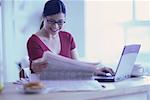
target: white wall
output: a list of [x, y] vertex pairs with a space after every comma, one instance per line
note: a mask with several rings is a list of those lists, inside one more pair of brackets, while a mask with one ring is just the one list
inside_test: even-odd
[[85, 9], [84, 4], [84, 0], [63, 0], [66, 5], [67, 11], [66, 21], [67, 21], [65, 26], [65, 30], [69, 32], [71, 32], [75, 39], [75, 40], [78, 50], [80, 57], [84, 57], [85, 55], [85, 38], [84, 23], [85, 19], [84, 12]]

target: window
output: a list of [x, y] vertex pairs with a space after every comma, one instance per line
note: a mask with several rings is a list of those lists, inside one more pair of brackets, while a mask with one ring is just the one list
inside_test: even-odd
[[135, 15], [135, 19], [138, 20], [143, 20], [148, 21], [149, 20], [150, 22], [150, 0], [133, 0], [133, 10]]
[[85, 30], [86, 36], [85, 34], [86, 39], [85, 46], [86, 58], [90, 59], [91, 60], [102, 60], [103, 63], [107, 65], [108, 64], [113, 64], [115, 65], [118, 61], [121, 52], [124, 45], [127, 44], [134, 43], [138, 43], [142, 44], [142, 46], [136, 62], [137, 63], [141, 63], [147, 70], [148, 72], [148, 66], [150, 66], [150, 15], [150, 11], [148, 11], [150, 8], [150, 1], [138, 1], [138, 2], [133, 0], [123, 1], [105, 1], [101, 0], [103, 1], [86, 1], [85, 10]]

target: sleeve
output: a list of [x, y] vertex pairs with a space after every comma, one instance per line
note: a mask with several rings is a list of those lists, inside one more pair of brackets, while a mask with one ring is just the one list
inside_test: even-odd
[[75, 49], [76, 47], [76, 45], [73, 37], [71, 37], [71, 50]]
[[41, 58], [43, 54], [43, 50], [42, 49], [38, 43], [39, 42], [37, 42], [32, 38], [30, 38], [27, 43], [27, 48], [28, 54], [30, 61], [37, 59], [37, 58]]

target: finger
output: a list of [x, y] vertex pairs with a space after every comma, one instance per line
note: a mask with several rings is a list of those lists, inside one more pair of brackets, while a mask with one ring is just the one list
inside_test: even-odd
[[106, 76], [106, 73], [104, 72], [99, 72], [98, 75], [99, 77], [99, 75], [102, 76]]
[[38, 59], [31, 61], [34, 63], [44, 62], [43, 61], [43, 59], [42, 58], [38, 58]]
[[32, 70], [36, 73], [40, 72], [40, 69], [36, 67], [32, 67]]
[[32, 66], [38, 67], [36, 66], [45, 66], [45, 68], [47, 64], [48, 66], [48, 62], [34, 62], [33, 61]]
[[47, 68], [48, 67], [48, 63], [46, 62], [44, 63], [43, 63], [40, 65], [44, 68]]
[[40, 72], [44, 71], [45, 68], [43, 66], [39, 66], [41, 67], [35, 69], [36, 74], [37, 73], [41, 73]]
[[42, 72], [46, 67], [47, 69], [48, 63], [46, 63], [38, 64], [40, 63], [36, 64], [33, 64], [31, 68], [34, 72]]
[[34, 64], [41, 65], [48, 64], [48, 62], [44, 62], [46, 61], [42, 62], [38, 62]]
[[97, 76], [106, 76], [106, 73], [105, 72], [101, 70], [97, 70], [94, 74]]
[[114, 77], [115, 73], [111, 68], [111, 73], [110, 71], [111, 75], [113, 75]]
[[107, 72], [111, 74], [112, 75], [114, 75], [114, 71], [110, 68], [106, 68]]

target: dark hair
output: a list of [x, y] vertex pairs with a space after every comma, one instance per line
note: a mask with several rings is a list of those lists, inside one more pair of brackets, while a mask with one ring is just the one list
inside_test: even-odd
[[[42, 16], [45, 17], [47, 16], [56, 14], [61, 12], [62, 13], [66, 14], [66, 11], [64, 3], [60, 0], [50, 0], [45, 3], [43, 12]], [[42, 20], [40, 27], [40, 29], [43, 27], [44, 23]]]
[[42, 29], [44, 25], [44, 21], [42, 21], [40, 25], [40, 29]]
[[43, 17], [44, 17], [55, 14], [60, 13], [60, 12], [66, 14], [66, 11], [64, 3], [60, 0], [50, 0], [46, 2], [44, 8], [43, 13]]

